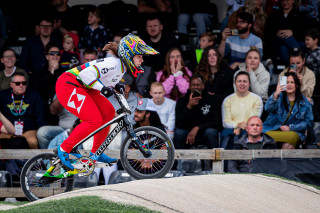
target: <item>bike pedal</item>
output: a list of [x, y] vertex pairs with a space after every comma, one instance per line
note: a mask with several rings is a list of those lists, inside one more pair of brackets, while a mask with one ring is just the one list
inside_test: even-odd
[[95, 168], [100, 168], [111, 167], [115, 164], [113, 163], [104, 163], [98, 162], [100, 163], [95, 163]]

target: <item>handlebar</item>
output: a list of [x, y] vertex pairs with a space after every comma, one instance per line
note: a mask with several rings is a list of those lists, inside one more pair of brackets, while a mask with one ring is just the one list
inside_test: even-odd
[[113, 88], [112, 87], [112, 92], [115, 98], [118, 102], [121, 108], [120, 110], [121, 112], [125, 112], [131, 114], [131, 110], [124, 96], [124, 91], [121, 87], [119, 93]]

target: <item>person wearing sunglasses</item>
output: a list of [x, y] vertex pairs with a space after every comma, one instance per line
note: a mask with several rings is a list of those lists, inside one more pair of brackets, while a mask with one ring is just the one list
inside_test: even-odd
[[28, 75], [26, 71], [16, 66], [16, 57], [15, 53], [12, 49], [8, 48], [5, 48], [1, 53], [1, 59], [0, 57], [1, 62], [4, 66], [4, 69], [0, 71], [0, 90], [2, 90], [10, 88], [10, 78], [14, 72], [22, 72], [25, 74], [27, 82], [28, 80]]
[[77, 117], [72, 114], [66, 110], [64, 108], [56, 97], [55, 88], [56, 82], [60, 75], [67, 70], [61, 66], [61, 59], [62, 57], [60, 49], [56, 46], [48, 45], [46, 51], [46, 58], [48, 62], [48, 66], [38, 76], [36, 87], [40, 94], [43, 100], [44, 109], [45, 113], [45, 117], [48, 123], [48, 126], [44, 126], [39, 129], [37, 133], [39, 148], [43, 149], [47, 149], [50, 142], [53, 138], [59, 134], [72, 126]]
[[[130, 72], [133, 76], [137, 77], [137, 74], [144, 72], [141, 66], [144, 55], [154, 55], [159, 53], [156, 50], [149, 46], [141, 39], [135, 35], [130, 33], [121, 39], [120, 43], [110, 42], [102, 49], [107, 50], [114, 56], [95, 60], [71, 69], [63, 73], [59, 78], [56, 85], [56, 91], [57, 97], [62, 105], [70, 112], [82, 120], [81, 124], [77, 126], [69, 136], [57, 149], [57, 154], [63, 164], [70, 170], [75, 170], [69, 159], [69, 154], [75, 145], [88, 135], [104, 124], [110, 121], [115, 115], [115, 110], [113, 106], [107, 98], [113, 95], [113, 86], [119, 92], [121, 88], [124, 92], [124, 85], [119, 83], [126, 71]], [[109, 128], [105, 128], [97, 133], [94, 137], [93, 146], [90, 154], [90, 158], [95, 161], [100, 161], [106, 163], [115, 163], [117, 159], [109, 157], [103, 153], [98, 156], [95, 154], [109, 133]]]
[[47, 123], [44, 116], [44, 112], [41, 97], [37, 91], [27, 88], [27, 81], [24, 73], [20, 72], [15, 72], [11, 77], [10, 88], [0, 91], [0, 110], [3, 115], [14, 125], [15, 129], [14, 135], [19, 136], [25, 137], [28, 143], [30, 149], [38, 149], [38, 141], [36, 135], [37, 129], [43, 126]]
[[48, 65], [39, 73], [33, 77], [32, 81], [33, 80], [32, 84], [34, 89], [37, 90], [42, 98], [44, 107], [46, 120], [48, 121], [49, 125], [57, 125], [58, 121], [57, 117], [52, 115], [50, 112], [49, 107], [52, 102], [55, 95], [55, 88], [56, 82], [59, 76], [66, 70], [62, 68], [60, 63], [61, 59], [61, 52], [58, 46], [48, 44], [46, 51], [46, 60]]
[[[47, 16], [42, 16], [39, 20], [36, 27], [37, 27], [39, 33], [38, 35], [27, 40], [22, 48], [21, 54], [19, 59], [20, 65], [29, 75], [30, 79], [39, 74], [47, 66], [47, 62], [45, 52], [47, 45], [50, 44], [55, 45], [60, 48], [62, 43], [60, 39], [56, 37], [52, 34], [53, 30], [53, 21], [51, 17]], [[29, 86], [33, 89], [33, 84]]]

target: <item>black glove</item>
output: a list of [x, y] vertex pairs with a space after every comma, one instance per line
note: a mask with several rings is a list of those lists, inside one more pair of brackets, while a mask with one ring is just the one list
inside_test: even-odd
[[120, 93], [123, 93], [125, 90], [125, 85], [120, 83], [119, 83], [115, 85], [115, 90]]
[[113, 91], [112, 87], [108, 87], [104, 86], [101, 90], [101, 92], [104, 96], [108, 98], [109, 97], [113, 95]]

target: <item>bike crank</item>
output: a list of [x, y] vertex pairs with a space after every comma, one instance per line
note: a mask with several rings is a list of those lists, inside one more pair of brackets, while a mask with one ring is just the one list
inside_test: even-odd
[[95, 167], [95, 163], [91, 158], [87, 157], [81, 157], [81, 159], [80, 157], [74, 165], [73, 163], [73, 167], [78, 171], [79, 175], [88, 176], [94, 171]]

